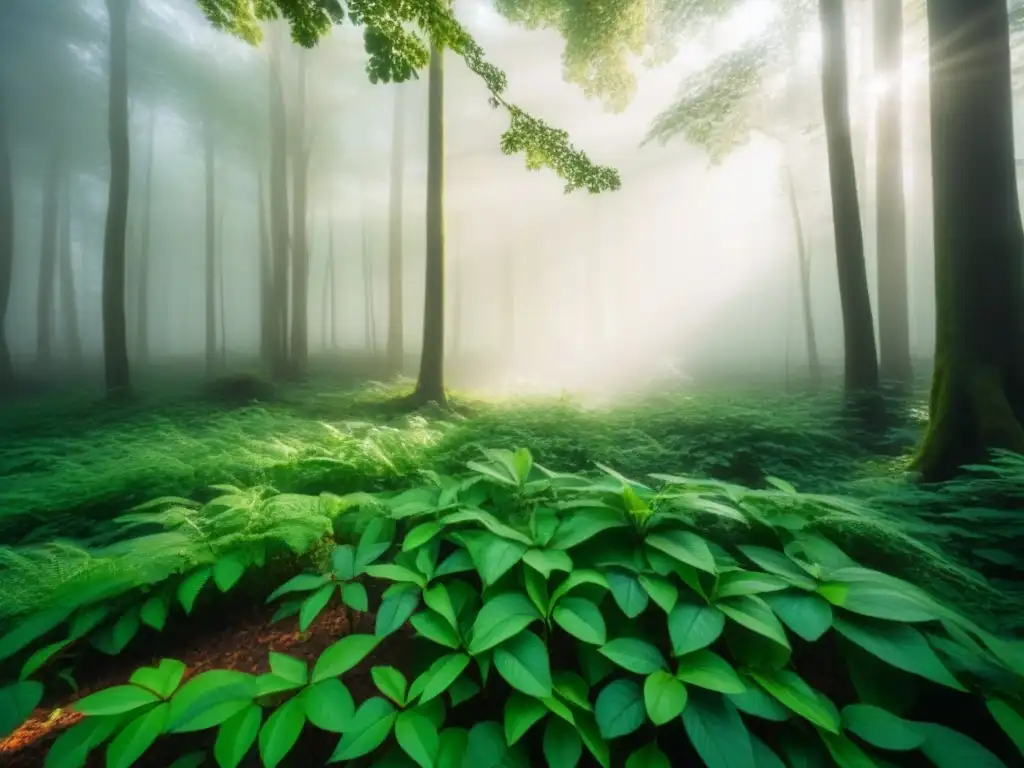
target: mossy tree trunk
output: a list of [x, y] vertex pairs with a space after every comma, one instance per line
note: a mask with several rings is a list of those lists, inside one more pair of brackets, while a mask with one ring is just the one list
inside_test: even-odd
[[14, 228], [15, 224], [13, 178], [7, 111], [7, 96], [0, 81], [0, 390], [7, 389], [13, 385], [14, 371], [6, 336], [6, 317], [9, 306], [12, 285], [14, 253]]
[[901, 1], [875, 0], [874, 15], [875, 58], [878, 70], [888, 86], [878, 99], [876, 119], [877, 257], [879, 345], [879, 360], [881, 379], [901, 385], [909, 385], [912, 380], [909, 327], [909, 308], [905, 205], [903, 177], [902, 126], [903, 15]]
[[927, 9], [930, 34], [930, 86], [936, 292], [936, 347], [928, 429], [915, 466], [925, 480], [944, 480], [954, 475], [962, 464], [984, 460], [988, 451], [997, 447], [1024, 453], [1024, 261], [1024, 245], [1015, 174], [1009, 30], [1006, 0], [930, 0]]
[[442, 406], [446, 405], [444, 366], [445, 342], [445, 237], [444, 206], [444, 88], [443, 49], [432, 44], [429, 71], [428, 110], [428, 148], [426, 216], [426, 271], [423, 334], [420, 367], [413, 400], [417, 402], [435, 402]]
[[126, 304], [126, 245], [130, 180], [130, 155], [128, 89], [127, 22], [130, 0], [107, 0], [109, 23], [109, 76], [108, 127], [110, 154], [110, 178], [104, 240], [104, 251], [102, 277], [102, 312], [105, 385], [108, 395], [115, 396], [126, 394], [130, 389], [130, 368], [127, 343]]
[[822, 39], [822, 89], [839, 288], [843, 322], [845, 377], [845, 388], [849, 396], [877, 390], [879, 381], [872, 313], [865, 264], [863, 236], [852, 145], [848, 101], [848, 83], [844, 5], [843, 0], [818, 0]]
[[37, 286], [36, 319], [37, 336], [36, 343], [36, 364], [41, 374], [47, 374], [52, 366], [54, 331], [57, 263], [58, 259], [59, 209], [59, 192], [63, 168], [61, 137], [55, 136], [47, 161], [47, 167], [42, 186], [42, 202], [40, 262]]
[[404, 368], [404, 311], [403, 278], [403, 205], [404, 194], [405, 88], [400, 84], [394, 84], [395, 92], [390, 175], [388, 281], [388, 323], [387, 356], [390, 372], [395, 375], [401, 374]]

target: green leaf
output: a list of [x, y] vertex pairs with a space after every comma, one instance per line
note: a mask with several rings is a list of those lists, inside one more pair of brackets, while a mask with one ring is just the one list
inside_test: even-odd
[[439, 578], [443, 576], [464, 572], [475, 571], [475, 567], [469, 553], [463, 549], [458, 549], [444, 559], [438, 566], [435, 571], [434, 577]]
[[581, 641], [595, 645], [603, 645], [606, 641], [606, 625], [599, 608], [591, 601], [581, 597], [566, 597], [556, 605], [552, 614], [553, 620], [567, 632]]
[[602, 768], [610, 768], [611, 764], [610, 746], [601, 734], [594, 715], [588, 712], [576, 712], [575, 717], [578, 731], [586, 748]]
[[664, 725], [680, 715], [686, 705], [688, 696], [686, 688], [683, 683], [664, 670], [657, 670], [650, 674], [644, 682], [644, 699], [647, 712], [650, 719], [657, 726]]
[[484, 585], [492, 585], [520, 561], [527, 550], [527, 545], [522, 543], [498, 536], [489, 532], [474, 531], [462, 533], [466, 548]]
[[256, 704], [252, 704], [222, 723], [219, 729], [214, 746], [214, 756], [219, 768], [237, 768], [256, 741], [262, 722], [262, 708]]
[[260, 755], [266, 768], [275, 768], [294, 746], [298, 740], [305, 722], [305, 710], [300, 696], [289, 700], [269, 716], [260, 731], [258, 741]]
[[822, 729], [834, 734], [840, 734], [840, 717], [834, 706], [824, 695], [812, 688], [792, 670], [776, 670], [750, 673], [754, 680], [771, 695], [795, 713]]
[[269, 665], [272, 674], [298, 686], [306, 685], [308, 681], [308, 669], [305, 662], [287, 655], [271, 651], [269, 655]]
[[355, 561], [355, 551], [354, 547], [348, 544], [343, 544], [335, 547], [331, 554], [331, 568], [334, 575], [339, 581], [346, 582], [350, 581], [355, 578], [356, 574]]
[[19, 620], [11, 631], [0, 638], [0, 661], [7, 659], [42, 637], [61, 624], [69, 617], [70, 611], [66, 608], [54, 608]]
[[417, 613], [411, 617], [410, 622], [419, 635], [439, 645], [453, 649], [461, 648], [461, 641], [455, 630], [437, 613], [428, 610]]
[[653, 645], [643, 640], [628, 637], [614, 639], [599, 649], [602, 654], [620, 667], [637, 674], [647, 675], [657, 670], [667, 668], [667, 663], [659, 650]]
[[719, 577], [714, 592], [714, 599], [718, 600], [745, 595], [751, 595], [769, 593], [785, 590], [790, 586], [788, 581], [778, 576], [771, 574], [737, 570], [723, 573]]
[[[931, 621], [943, 618], [928, 599], [919, 594], [915, 587], [878, 573], [878, 580], [848, 581], [838, 581], [826, 583], [818, 587], [818, 593], [831, 603], [850, 612], [873, 618], [906, 623]], [[865, 580], [875, 572], [865, 571]]]
[[902, 624], [880, 621], [836, 617], [834, 623], [836, 629], [841, 635], [891, 666], [960, 691], [966, 690], [953, 676], [943, 664], [922, 634], [912, 627]]
[[463, 653], [456, 653], [447, 655], [437, 660], [413, 682], [408, 694], [408, 701], [413, 701], [418, 695], [421, 705], [439, 696], [449, 689], [470, 663], [470, 657]]
[[468, 744], [468, 731], [461, 728], [446, 728], [439, 733], [439, 748], [436, 768], [462, 768], [464, 758]]
[[208, 567], [198, 569], [187, 576], [179, 585], [176, 593], [178, 599], [186, 614], [190, 614], [200, 591], [210, 578], [212, 574], [212, 570]]
[[26, 681], [15, 682], [0, 689], [0, 740], [5, 738], [19, 728], [41, 702], [44, 692], [43, 685], [35, 681]]
[[769, 606], [762, 598], [755, 596], [743, 596], [736, 598], [732, 598], [727, 602], [717, 603], [717, 608], [729, 618], [742, 626], [775, 642], [787, 649], [792, 649], [781, 624]]
[[342, 602], [354, 610], [360, 612], [366, 612], [369, 608], [368, 595], [364, 586], [356, 581], [342, 585], [341, 594]]
[[394, 724], [395, 738], [402, 750], [422, 768], [434, 768], [440, 745], [438, 731], [434, 724], [421, 714], [414, 710], [407, 710], [398, 714]]
[[618, 569], [609, 569], [606, 575], [614, 600], [625, 615], [629, 618], [636, 618], [646, 609], [649, 603], [649, 597], [636, 576]]
[[468, 676], [459, 677], [450, 687], [448, 691], [452, 707], [455, 707], [480, 693], [480, 688], [478, 684]]
[[502, 728], [498, 723], [491, 721], [485, 721], [477, 724], [470, 730], [464, 755], [460, 768], [502, 768], [507, 765], [506, 760], [509, 756], [509, 749], [505, 741]]
[[137, 761], [162, 733], [169, 717], [170, 705], [164, 702], [137, 717], [127, 724], [108, 746], [106, 764], [107, 768], [128, 768]]
[[1020, 753], [1024, 756], [1024, 716], [1006, 702], [998, 699], [988, 699], [986, 703], [989, 711], [1000, 727], [1012, 740]]
[[302, 602], [299, 613], [299, 625], [300, 631], [305, 632], [325, 607], [334, 593], [337, 586], [332, 583], [328, 583], [316, 591]]
[[626, 759], [625, 768], [672, 768], [668, 757], [660, 750], [655, 742], [652, 742], [634, 752]]
[[100, 630], [90, 638], [90, 642], [98, 650], [107, 655], [113, 656], [119, 654], [136, 635], [141, 625], [139, 617], [140, 613], [140, 606], [136, 605], [131, 607], [111, 626]]
[[817, 582], [784, 553], [763, 547], [748, 545], [742, 545], [737, 548], [760, 567], [767, 572], [783, 577], [795, 586], [805, 590], [815, 590]]
[[159, 697], [149, 690], [133, 685], [118, 685], [99, 691], [75, 702], [71, 707], [75, 711], [88, 716], [114, 715], [132, 711], [160, 701]]
[[554, 591], [551, 598], [551, 604], [556, 605], [567, 593], [576, 588], [588, 584], [600, 587], [606, 589], [610, 588], [608, 581], [602, 573], [594, 570], [584, 569], [572, 571], [565, 579]]
[[535, 621], [541, 618], [539, 613], [527, 596], [520, 592], [506, 592], [492, 598], [484, 603], [474, 622], [470, 636], [469, 651], [474, 657], [518, 634]]
[[642, 691], [639, 685], [631, 680], [618, 679], [613, 681], [604, 687], [597, 698], [595, 706], [595, 715], [600, 734], [605, 739], [613, 739], [628, 735], [639, 729], [646, 720], [646, 710]]
[[26, 680], [70, 645], [73, 641], [69, 639], [65, 639], [48, 645], [35, 651], [26, 661], [23, 666], [19, 675], [19, 680]]
[[258, 694], [258, 680], [253, 676], [233, 670], [215, 670], [201, 673], [183, 684], [175, 693], [171, 701], [171, 712], [167, 731], [181, 733], [207, 729], [219, 725], [232, 716], [246, 708]]
[[548, 549], [531, 549], [524, 553], [523, 560], [529, 566], [548, 578], [553, 571], [571, 572], [573, 568], [573, 562], [568, 553], [562, 550]]
[[165, 626], [169, 611], [169, 600], [166, 594], [151, 597], [144, 602], [140, 611], [140, 619], [143, 624], [157, 631], [162, 631]]
[[646, 544], [666, 554], [680, 562], [711, 574], [717, 574], [717, 566], [713, 555], [707, 543], [703, 538], [692, 532], [676, 529], [648, 535], [645, 540]]
[[401, 707], [405, 707], [408, 683], [404, 675], [398, 670], [390, 666], [376, 666], [371, 669], [371, 675], [378, 690]]
[[705, 689], [727, 694], [737, 694], [746, 690], [746, 685], [728, 662], [721, 656], [705, 649], [679, 657], [676, 677], [682, 681]]
[[680, 601], [668, 615], [668, 627], [674, 655], [681, 656], [705, 648], [715, 642], [723, 632], [725, 623], [725, 615], [715, 607]]
[[626, 527], [627, 523], [622, 514], [618, 510], [596, 508], [574, 510], [572, 514], [561, 521], [548, 545], [550, 549], [568, 550], [591, 539], [600, 533], [607, 530]]
[[845, 706], [841, 713], [842, 726], [867, 743], [885, 750], [898, 751], [906, 751], [918, 749], [925, 742], [925, 737], [915, 723], [903, 719], [879, 707], [859, 703]]
[[724, 697], [718, 694], [699, 691], [692, 691], [687, 705], [682, 714], [684, 728], [695, 750], [708, 768], [756, 768], [750, 736], [745, 724], [733, 705]]
[[354, 567], [355, 573], [360, 573], [364, 571], [367, 565], [377, 560], [391, 545], [395, 532], [395, 525], [393, 521], [382, 517], [375, 517], [367, 525], [361, 535], [356, 549]]
[[266, 601], [269, 603], [283, 595], [298, 592], [304, 592], [316, 590], [330, 581], [330, 576], [326, 575], [305, 573], [297, 575], [286, 582], [269, 596]]
[[574, 726], [559, 718], [550, 718], [547, 723], [543, 739], [543, 752], [549, 768], [574, 768], [578, 763], [582, 755], [583, 746], [581, 737], [579, 732]]
[[661, 609], [667, 613], [671, 612], [679, 599], [679, 592], [676, 586], [666, 578], [649, 574], [640, 574], [639, 579], [641, 585], [651, 598]]
[[750, 739], [757, 768], [787, 768], [785, 764], [779, 756], [759, 738], [755, 734], [750, 734]]
[[552, 693], [552, 684], [549, 655], [544, 642], [532, 632], [525, 630], [494, 648], [493, 662], [498, 672], [513, 688], [531, 696], [539, 698], [550, 697]]
[[986, 748], [971, 738], [952, 729], [940, 725], [928, 723], [916, 723], [917, 727], [924, 733], [925, 741], [920, 750], [939, 768], [963, 768], [968, 765], [972, 768], [1007, 768], [1004, 762]]
[[426, 579], [422, 574], [400, 565], [392, 563], [369, 565], [364, 571], [373, 578], [379, 579], [412, 584], [422, 588], [426, 585]]
[[345, 760], [353, 760], [373, 752], [386, 740], [396, 719], [396, 711], [388, 701], [379, 697], [373, 697], [363, 702], [356, 711], [336, 748], [328, 762], [337, 762]]
[[535, 724], [548, 714], [548, 709], [537, 699], [514, 690], [506, 701], [504, 709], [504, 731], [507, 744], [511, 746], [518, 742], [528, 731]]
[[553, 673], [553, 682], [556, 692], [566, 701], [583, 710], [591, 711], [592, 707], [589, 701], [589, 685], [581, 676], [573, 672], [559, 671]]
[[817, 641], [833, 624], [833, 614], [830, 604], [817, 595], [793, 593], [768, 594], [764, 599], [779, 618], [786, 626], [801, 638], [810, 642]]
[[320, 656], [314, 666], [311, 682], [316, 683], [327, 678], [339, 676], [352, 669], [371, 653], [379, 644], [382, 638], [374, 635], [354, 634], [345, 637], [328, 647]]
[[[75, 614], [69, 623], [67, 639], [74, 641], [86, 636], [102, 623], [110, 614], [112, 610], [111, 605], [95, 605], [84, 608]], [[152, 599], [163, 599], [164, 604], [170, 604], [170, 594], [165, 591], [159, 596]]]
[[355, 714], [356, 707], [352, 696], [347, 687], [337, 678], [331, 677], [309, 686], [300, 696], [302, 700], [306, 717], [316, 728], [334, 733], [344, 733]]
[[550, 611], [550, 601], [548, 589], [545, 577], [538, 572], [529, 568], [523, 569], [524, 586], [527, 594], [541, 615], [546, 618]]
[[729, 694], [729, 700], [735, 705], [737, 709], [746, 714], [773, 722], [783, 722], [791, 718], [791, 712], [777, 700], [755, 685], [747, 685], [746, 691], [734, 694]]
[[377, 611], [375, 626], [375, 634], [379, 637], [386, 637], [401, 628], [411, 617], [419, 605], [421, 592], [413, 587], [402, 587], [385, 595]]
[[428, 522], [419, 525], [410, 530], [406, 535], [402, 542], [402, 551], [406, 552], [411, 551], [431, 541], [445, 529], [443, 524], [436, 522]]
[[423, 599], [427, 606], [445, 619], [453, 630], [458, 631], [459, 626], [456, 611], [447, 587], [441, 583], [436, 583], [423, 590]]
[[825, 745], [835, 764], [839, 768], [878, 768], [878, 764], [870, 757], [854, 742], [842, 734], [834, 734], [819, 730], [819, 736]]
[[163, 699], [169, 698], [179, 686], [186, 670], [186, 666], [183, 662], [172, 659], [162, 659], [156, 667], [142, 667], [136, 670], [130, 678], [129, 682], [150, 690]]
[[221, 592], [225, 593], [235, 586], [243, 574], [246, 568], [246, 564], [236, 557], [230, 555], [221, 558], [215, 563], [212, 574], [214, 583]]

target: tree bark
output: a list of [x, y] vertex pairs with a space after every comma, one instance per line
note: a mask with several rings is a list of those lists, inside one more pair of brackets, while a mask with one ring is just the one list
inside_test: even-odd
[[309, 256], [307, 224], [308, 170], [310, 150], [306, 127], [307, 77], [307, 64], [305, 52], [299, 52], [293, 137], [292, 176], [293, 187], [292, 224], [291, 325], [290, 350], [291, 374], [300, 378], [306, 375], [308, 367], [308, 328]]
[[63, 162], [62, 158], [63, 148], [60, 144], [60, 138], [56, 137], [47, 159], [47, 167], [42, 188], [42, 223], [39, 271], [37, 289], [36, 316], [37, 337], [36, 342], [36, 364], [40, 373], [44, 375], [48, 373], [52, 365], [53, 351], [57, 262], [58, 256], [59, 192]]
[[845, 388], [848, 395], [877, 389], [879, 381], [873, 323], [864, 256], [864, 246], [850, 129], [845, 24], [843, 0], [818, 0], [822, 39], [822, 89], [839, 288], [843, 320], [845, 377]]
[[882, 379], [907, 386], [912, 380], [909, 329], [909, 309], [902, 141], [902, 25], [902, 3], [891, 0], [875, 0], [875, 55], [878, 71], [886, 79], [887, 90], [878, 97], [876, 119], [877, 253], [880, 375]]
[[219, 350], [220, 354], [220, 365], [222, 371], [226, 369], [227, 357], [226, 318], [225, 285], [224, 217], [223, 210], [221, 210], [218, 223], [217, 273], [219, 312], [220, 338]]
[[377, 349], [376, 326], [376, 309], [374, 301], [374, 280], [371, 250], [371, 244], [368, 236], [365, 212], [361, 223], [362, 235], [362, 265], [364, 288], [365, 327], [365, 346], [371, 356], [375, 356]]
[[930, 407], [930, 421], [916, 464], [924, 480], [944, 480], [954, 475], [963, 464], [984, 461], [990, 449], [1001, 448], [1024, 453], [1024, 296], [1024, 243], [1015, 175], [1009, 28], [1005, 0], [930, 0], [927, 8], [930, 36], [930, 77], [936, 307], [936, 348]]
[[271, 369], [272, 376], [279, 380], [288, 375], [288, 322], [289, 240], [287, 175], [287, 128], [281, 68], [281, 51], [283, 31], [279, 26], [270, 37], [270, 119], [271, 127], [270, 196], [270, 224], [273, 267], [272, 315], [273, 319], [273, 351]]
[[128, 102], [127, 23], [129, 0], [106, 0], [110, 22], [108, 127], [111, 167], [105, 230], [102, 281], [102, 307], [105, 386], [109, 396], [126, 395], [130, 389], [130, 368], [127, 345], [125, 279], [126, 275], [126, 236], [130, 183], [130, 151]]
[[205, 196], [205, 274], [204, 278], [205, 316], [205, 364], [207, 377], [215, 376], [217, 365], [216, 262], [216, 220], [215, 179], [216, 171], [214, 123], [212, 113], [212, 107], [208, 107], [204, 122]]
[[14, 370], [6, 337], [6, 317], [9, 306], [13, 280], [14, 243], [14, 229], [15, 223], [13, 177], [7, 111], [7, 98], [0, 81], [0, 391], [12, 387], [14, 383]]
[[443, 49], [435, 44], [431, 48], [428, 96], [428, 137], [426, 221], [426, 272], [423, 333], [420, 365], [414, 400], [421, 402], [434, 402], [442, 406], [447, 405], [444, 370], [445, 336], [445, 237], [444, 204], [444, 88]]
[[273, 360], [275, 345], [275, 337], [274, 294], [272, 252], [266, 224], [266, 209], [263, 173], [257, 172], [257, 187], [258, 201], [257, 210], [259, 234], [260, 284], [260, 350], [262, 363], [270, 369]]
[[71, 371], [79, 368], [82, 362], [82, 345], [79, 322], [77, 296], [72, 259], [71, 232], [71, 196], [70, 192], [71, 178], [65, 177], [62, 191], [59, 256], [59, 298], [67, 358]]
[[387, 355], [390, 372], [394, 375], [402, 374], [404, 367], [403, 240], [404, 157], [405, 133], [404, 86], [396, 83], [392, 135], [389, 216], [388, 295], [388, 324]]
[[823, 382], [823, 375], [817, 345], [812, 305], [810, 273], [811, 267], [811, 256], [806, 244], [796, 190], [791, 166], [787, 162], [784, 166], [787, 195], [797, 251], [802, 315], [805, 334], [805, 343], [810, 387], [812, 391], [819, 391]]
[[148, 137], [145, 162], [144, 199], [141, 243], [138, 259], [138, 274], [136, 282], [136, 353], [139, 364], [146, 365], [149, 359], [149, 281], [151, 250], [153, 169], [155, 146], [155, 114], [151, 110], [148, 126]]

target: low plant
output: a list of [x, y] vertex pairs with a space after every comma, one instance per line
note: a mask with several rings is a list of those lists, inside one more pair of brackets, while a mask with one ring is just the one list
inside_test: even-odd
[[[374, 632], [342, 636], [309, 667], [298, 659], [272, 653], [264, 676], [228, 670], [205, 671], [180, 685], [185, 667], [172, 659], [137, 671], [128, 683], [91, 694], [73, 705], [85, 718], [58, 738], [46, 762], [47, 768], [81, 765], [87, 753], [106, 743], [108, 767], [129, 766], [160, 737], [216, 729], [212, 755], [220, 768], [234, 768], [255, 747], [267, 768], [280, 764], [308, 726], [341, 736], [330, 762], [423, 766], [574, 766], [586, 760], [608, 767], [647, 768], [701, 762], [709, 768], [881, 767], [903, 764], [908, 754], [940, 768], [999, 767], [1024, 756], [1024, 652], [903, 580], [863, 567], [808, 525], [810, 509], [843, 509], [842, 501], [802, 496], [780, 480], [771, 491], [752, 491], [725, 484], [661, 475], [657, 489], [609, 471], [595, 480], [536, 467], [528, 451], [490, 451], [462, 477], [429, 474], [421, 487], [366, 500], [379, 510], [355, 545], [336, 548], [328, 574], [304, 574], [271, 596], [304, 594], [297, 610], [309, 620], [336, 594], [361, 607], [356, 576], [387, 583], [375, 612]], [[375, 665], [370, 672], [378, 693], [358, 703], [344, 680], [375, 651], [398, 650], [402, 643], [415, 643], [414, 664]], [[983, 736], [956, 728], [967, 711], [987, 709], [992, 732]]]

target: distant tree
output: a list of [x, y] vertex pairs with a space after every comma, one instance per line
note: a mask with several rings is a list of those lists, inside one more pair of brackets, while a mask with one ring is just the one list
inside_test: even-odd
[[143, 366], [149, 362], [149, 308], [152, 226], [153, 172], [155, 149], [155, 134], [156, 126], [155, 111], [151, 109], [147, 121], [143, 184], [143, 203], [141, 227], [141, 237], [136, 267], [137, 275], [134, 286], [136, 310], [136, 357]]
[[82, 343], [79, 325], [78, 299], [72, 259], [72, 235], [71, 178], [65, 178], [62, 191], [59, 257], [59, 303], [63, 320], [63, 335], [69, 365], [73, 371], [82, 364]]
[[276, 29], [271, 36], [269, 50], [269, 121], [270, 125], [269, 216], [270, 220], [271, 288], [270, 326], [272, 333], [270, 369], [274, 379], [283, 379], [289, 373], [288, 334], [288, 295], [290, 238], [288, 217], [287, 160], [288, 137], [282, 68], [282, 41]]
[[307, 111], [308, 61], [305, 51], [300, 50], [297, 58], [296, 75], [289, 147], [292, 175], [291, 271], [291, 318], [290, 327], [289, 364], [291, 376], [304, 378], [308, 372], [308, 308], [310, 248], [308, 237], [308, 217], [307, 204], [309, 188], [309, 169], [312, 147], [308, 127]]
[[403, 230], [405, 120], [405, 88], [397, 83], [394, 87], [394, 100], [389, 197], [388, 270], [388, 321], [387, 356], [390, 372], [394, 375], [402, 374], [404, 366], [404, 353]]
[[365, 350], [372, 356], [376, 356], [377, 350], [377, 338], [375, 292], [375, 279], [373, 265], [373, 245], [369, 231], [369, 222], [364, 207], [363, 215], [361, 221], [361, 246], [364, 310]]
[[210, 102], [203, 124], [203, 143], [205, 194], [205, 256], [204, 289], [205, 361], [207, 378], [214, 376], [217, 369], [217, 333], [216, 270], [217, 253], [216, 186], [216, 131], [214, 109]]
[[0, 390], [8, 388], [13, 385], [14, 371], [6, 335], [6, 317], [11, 294], [13, 279], [14, 247], [14, 225], [15, 221], [13, 176], [11, 164], [11, 154], [7, 94], [0, 80]]
[[927, 13], [930, 37], [930, 92], [937, 327], [929, 425], [915, 465], [925, 480], [944, 480], [955, 474], [962, 465], [984, 460], [989, 449], [1002, 448], [1024, 453], [1024, 244], [1015, 171], [1009, 21], [1006, 0], [928, 0]]
[[47, 153], [46, 170], [42, 180], [40, 259], [37, 286], [36, 313], [37, 317], [36, 362], [40, 373], [44, 375], [51, 369], [53, 352], [57, 265], [59, 244], [59, 197], [64, 167], [62, 139], [57, 130], [51, 129], [53, 134], [53, 145]]

